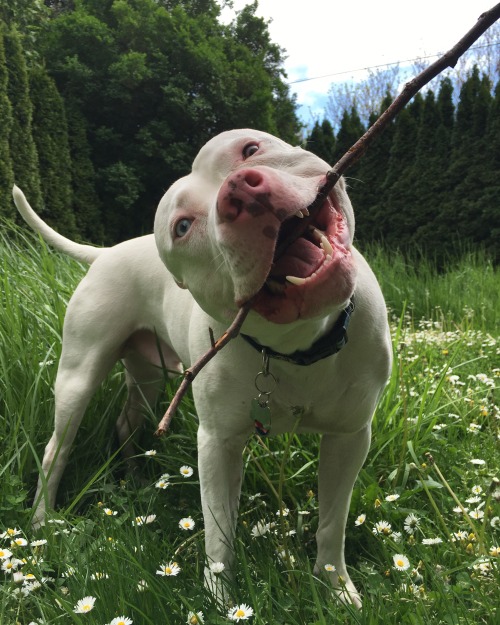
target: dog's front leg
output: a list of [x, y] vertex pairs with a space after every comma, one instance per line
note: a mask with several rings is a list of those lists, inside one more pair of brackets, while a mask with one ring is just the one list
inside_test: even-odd
[[247, 436], [246, 434], [229, 436], [224, 432], [210, 431], [200, 425], [198, 432], [198, 456], [201, 497], [205, 529], [205, 541], [207, 564], [205, 571], [205, 580], [208, 587], [218, 598], [222, 598], [223, 590], [219, 575], [213, 573], [210, 569], [210, 564], [222, 562], [224, 566], [224, 577], [231, 579], [234, 575], [234, 561], [233, 542], [241, 488], [243, 460], [242, 455]]
[[[355, 433], [323, 435], [320, 450], [319, 477], [319, 527], [316, 535], [318, 551], [315, 573], [327, 574], [340, 599], [361, 607], [359, 595], [347, 572], [344, 555], [345, 528], [349, 510], [349, 506], [354, 483], [366, 457], [370, 445], [371, 429], [369, 425]], [[325, 572], [325, 565], [334, 565], [335, 571]]]

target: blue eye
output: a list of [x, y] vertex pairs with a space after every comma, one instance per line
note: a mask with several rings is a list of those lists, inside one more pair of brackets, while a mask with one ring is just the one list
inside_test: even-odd
[[184, 237], [186, 235], [190, 228], [192, 224], [192, 220], [186, 218], [182, 218], [176, 223], [175, 228], [175, 235], [180, 238]]

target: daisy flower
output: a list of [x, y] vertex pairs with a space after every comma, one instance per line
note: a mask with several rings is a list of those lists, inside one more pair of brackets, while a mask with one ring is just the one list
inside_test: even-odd
[[168, 488], [170, 484], [168, 480], [169, 479], [165, 479], [161, 478], [155, 483], [155, 487], [160, 489], [164, 489]]
[[143, 516], [137, 516], [133, 522], [134, 525], [140, 526], [151, 523], [156, 519], [156, 514], [151, 514], [153, 515]]
[[160, 565], [160, 569], [156, 571], [156, 574], [162, 576], [177, 576], [181, 569], [175, 562], [170, 562], [172, 563], [164, 564]]
[[29, 543], [28, 542], [25, 538], [22, 537], [18, 537], [11, 541], [11, 546], [16, 547], [16, 546], [19, 547], [25, 546]]
[[477, 520], [480, 520], [484, 518], [484, 511], [479, 508], [477, 508], [475, 509], [470, 511], [469, 514], [470, 517]]
[[280, 510], [279, 509], [276, 513], [276, 516], [280, 516], [287, 517], [289, 514], [289, 509], [285, 507]]
[[179, 522], [179, 527], [184, 530], [193, 530], [195, 526], [195, 524], [194, 520], [190, 517], [185, 517], [187, 518], [182, 518]]
[[326, 564], [325, 563], [324, 568], [327, 572], [333, 572], [337, 569], [336, 568], [334, 565], [330, 564]]
[[47, 544], [47, 540], [45, 539], [41, 539], [33, 541], [30, 544], [31, 547], [38, 547]]
[[393, 556], [394, 567], [396, 570], [405, 571], [409, 568], [410, 568], [410, 564], [409, 559], [405, 556], [401, 554], [397, 554]]
[[474, 495], [481, 495], [483, 491], [482, 487], [479, 485], [474, 485], [471, 490]]
[[433, 538], [425, 538], [422, 540], [422, 544], [427, 545], [432, 545], [439, 544], [443, 542], [441, 538], [437, 537]]
[[104, 508], [103, 511], [105, 515], [110, 516], [114, 516], [118, 514], [118, 512], [116, 511], [114, 511], [109, 508]]
[[188, 614], [187, 625], [203, 625], [204, 621], [204, 616], [202, 612], [196, 612], [190, 611]]
[[0, 534], [0, 538], [12, 538], [17, 535], [21, 534], [21, 530], [20, 530], [16, 528], [7, 528], [7, 530]]
[[399, 494], [390, 494], [385, 497], [385, 501], [389, 502], [393, 502], [397, 500], [400, 496]]
[[184, 478], [191, 477], [193, 474], [193, 468], [189, 466], [185, 465], [180, 467], [180, 473]]
[[5, 548], [1, 548], [0, 546], [0, 560], [8, 559], [12, 556], [12, 552], [9, 550]]
[[142, 592], [146, 590], [148, 586], [147, 582], [143, 579], [141, 579], [137, 584], [137, 590], [140, 592]]
[[210, 571], [214, 574], [217, 575], [221, 574], [224, 570], [225, 566], [223, 562], [211, 562], [209, 566]]
[[391, 534], [392, 533], [391, 524], [390, 524], [386, 521], [380, 521], [375, 524], [375, 525], [373, 529], [373, 533], [376, 535], [381, 534], [386, 536]]
[[251, 531], [252, 537], [253, 538], [255, 538], [263, 536], [269, 532], [271, 527], [270, 523], [265, 523], [261, 521], [260, 521], [255, 525], [253, 526]]
[[366, 518], [366, 514], [363, 513], [356, 518], [355, 522], [355, 526], [360, 526], [365, 523]]
[[496, 516], [492, 518], [490, 522], [491, 527], [494, 528], [500, 527], [500, 517], [498, 516]]
[[228, 615], [228, 619], [238, 622], [241, 620], [245, 620], [251, 617], [254, 613], [252, 608], [246, 604], [241, 604], [229, 610]]
[[108, 624], [111, 625], [132, 625], [133, 621], [129, 618], [125, 616], [118, 616], [120, 617], [116, 617]]
[[405, 518], [404, 523], [404, 530], [409, 534], [413, 534], [418, 527], [419, 527], [419, 523], [420, 519], [413, 513], [411, 513]]
[[485, 465], [486, 463], [486, 461], [482, 459], [471, 459], [470, 462], [471, 463], [474, 465], [479, 466]]
[[73, 612], [81, 614], [90, 612], [94, 607], [95, 602], [96, 598], [92, 596], [87, 596], [82, 599], [78, 601], [74, 608]]
[[151, 450], [149, 450], [144, 453], [145, 456], [155, 456], [157, 453], [157, 451], [153, 449]]

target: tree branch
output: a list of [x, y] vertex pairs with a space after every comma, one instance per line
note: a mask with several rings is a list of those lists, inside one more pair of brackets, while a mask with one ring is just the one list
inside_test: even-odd
[[[314, 200], [308, 207], [309, 215], [300, 221], [299, 227], [289, 234], [280, 244], [274, 258], [279, 258], [288, 247], [292, 243], [304, 233], [329, 194], [344, 172], [361, 158], [375, 138], [379, 136], [402, 109], [424, 86], [448, 67], [454, 67], [459, 59], [486, 30], [500, 18], [500, 3], [479, 16], [477, 23], [449, 51], [407, 83], [400, 94], [358, 141], [354, 144], [326, 174], [324, 183], [320, 188]], [[201, 370], [227, 343], [238, 335], [245, 319], [252, 307], [253, 300], [251, 297], [239, 310], [232, 324], [215, 344], [211, 336], [212, 347], [191, 367], [185, 371], [183, 380], [155, 433], [159, 437], [168, 430], [171, 420], [190, 384]]]

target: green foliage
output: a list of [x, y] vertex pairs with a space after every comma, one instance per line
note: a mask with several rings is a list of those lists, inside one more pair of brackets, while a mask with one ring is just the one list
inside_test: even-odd
[[32, 103], [30, 99], [28, 73], [19, 35], [15, 28], [5, 32], [4, 39], [8, 72], [8, 98], [12, 108], [12, 115], [13, 121], [9, 141], [13, 172], [16, 184], [21, 187], [36, 206], [40, 206], [42, 201], [38, 164], [38, 157], [32, 133]]
[[12, 202], [10, 197], [13, 181], [12, 161], [11, 163], [9, 142], [12, 126], [12, 108], [8, 96], [8, 76], [6, 67], [4, 41], [4, 30], [0, 25], [0, 133], [0, 215], [7, 216], [13, 216]]
[[43, 68], [34, 68], [30, 75], [30, 89], [33, 106], [33, 133], [39, 157], [39, 166], [42, 192], [45, 203], [42, 212], [48, 223], [71, 236], [76, 234], [75, 218], [71, 209], [72, 201], [70, 157], [66, 116], [63, 102], [54, 82]]

